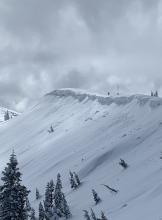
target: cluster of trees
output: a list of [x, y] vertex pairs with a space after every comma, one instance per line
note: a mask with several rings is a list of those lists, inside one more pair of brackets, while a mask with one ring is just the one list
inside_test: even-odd
[[[6, 166], [2, 173], [2, 178], [1, 176], [2, 183], [0, 187], [0, 219], [3, 220], [36, 220], [35, 211], [31, 206], [29, 201], [28, 196], [30, 192], [22, 183], [22, 175], [18, 167], [18, 162], [16, 156], [13, 151], [10, 157], [9, 161]], [[52, 180], [47, 183], [45, 192], [44, 201], [39, 203], [39, 215], [38, 220], [58, 220], [62, 218], [69, 219], [72, 215], [68, 204], [65, 195], [62, 190], [63, 188], [61, 178], [61, 176], [58, 172], [56, 183]], [[70, 171], [70, 185], [73, 190], [76, 190], [81, 184], [78, 174]], [[89, 215], [88, 211], [84, 210], [84, 216], [86, 220], [105, 220], [107, 219], [103, 212], [101, 212], [101, 218], [97, 218], [93, 210], [91, 208], [91, 215]], [[97, 193], [93, 188], [92, 193], [95, 204], [96, 205], [100, 203], [101, 199]], [[38, 189], [36, 189], [36, 198], [38, 201], [41, 197]]]
[[87, 220], [108, 220], [103, 211], [101, 211], [101, 217], [99, 218], [97, 218], [95, 212], [94, 213], [93, 209], [91, 209], [91, 213], [89, 215], [89, 213], [87, 210], [83, 210], [84, 214], [84, 218]]
[[[3, 184], [0, 187], [0, 219], [3, 220], [36, 220], [35, 214], [35, 210], [31, 206], [29, 201], [28, 196], [30, 192], [22, 183], [22, 178], [21, 180], [22, 175], [18, 167], [18, 162], [16, 156], [13, 151], [10, 157], [10, 159], [7, 165], [2, 173], [2, 177], [1, 179]], [[67, 219], [71, 217], [71, 213], [67, 202], [64, 194], [62, 191], [62, 186], [61, 175], [58, 173], [57, 178], [56, 187], [52, 179], [47, 185], [45, 193], [45, 198], [44, 202], [39, 204], [39, 220], [58, 220], [63, 217]], [[38, 189], [36, 189], [36, 199], [40, 199], [40, 194]]]
[[72, 189], [77, 189], [81, 184], [81, 182], [79, 178], [78, 174], [77, 174], [74, 172], [69, 171], [71, 172], [69, 172], [70, 178], [70, 184]]
[[158, 91], [156, 90], [155, 92], [151, 91], [151, 96], [158, 97]]
[[[67, 202], [64, 194], [62, 191], [62, 185], [61, 176], [59, 173], [57, 176], [56, 186], [53, 181], [53, 180], [47, 183], [45, 194], [45, 199], [42, 205], [42, 202], [40, 202], [39, 207], [39, 220], [46, 220], [50, 219], [57, 220], [63, 217], [64, 217], [67, 219], [69, 219], [71, 217], [71, 213]], [[36, 197], [37, 199], [40, 198], [38, 191], [37, 189], [36, 191]]]

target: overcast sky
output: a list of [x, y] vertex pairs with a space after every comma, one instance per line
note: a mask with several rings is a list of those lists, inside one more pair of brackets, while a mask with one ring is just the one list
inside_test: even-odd
[[5, 105], [20, 111], [24, 110], [28, 106], [36, 99], [40, 97], [47, 92], [58, 88], [69, 87], [85, 89], [105, 93], [109, 90], [114, 92], [119, 84], [121, 93], [150, 93], [150, 90], [158, 89], [162, 95], [162, 1], [158, 0], [0, 0], [0, 105]]

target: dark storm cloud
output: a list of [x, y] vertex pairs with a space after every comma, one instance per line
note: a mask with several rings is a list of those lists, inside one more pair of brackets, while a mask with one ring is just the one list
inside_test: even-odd
[[70, 0], [0, 0], [0, 7], [0, 100], [2, 104], [6, 105], [19, 110], [23, 109], [34, 100], [53, 89], [64, 87], [74, 87], [98, 91], [105, 93], [109, 90], [115, 91], [118, 84], [122, 93], [146, 93], [153, 89], [161, 90], [162, 80], [162, 66], [161, 62], [162, 52], [162, 4], [160, 0]]

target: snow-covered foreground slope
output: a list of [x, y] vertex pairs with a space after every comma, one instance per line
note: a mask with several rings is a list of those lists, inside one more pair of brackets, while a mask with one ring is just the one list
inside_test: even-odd
[[[110, 220], [158, 220], [162, 218], [162, 161], [160, 157], [162, 149], [162, 99], [158, 98], [139, 95], [127, 97], [104, 97], [92, 95], [88, 95], [84, 93], [71, 90], [57, 90], [47, 95], [41, 99], [37, 105], [23, 114], [6, 123], [0, 124], [0, 171], [4, 168], [5, 164], [8, 160], [9, 156], [14, 148], [17, 155], [25, 184], [31, 189], [31, 200], [36, 209], [40, 201], [35, 201], [35, 188], [38, 187], [42, 195], [44, 193], [46, 182], [53, 178], [55, 181], [58, 171], [62, 176], [64, 188], [73, 216], [73, 220], [83, 220], [83, 209], [93, 208], [95, 212], [99, 214], [103, 209]], [[83, 183], [81, 187], [75, 191], [71, 191], [69, 183], [69, 170], [77, 171]], [[102, 199], [100, 205], [94, 206], [91, 191], [94, 187]], [[123, 158], [129, 165], [128, 170], [124, 170], [118, 165], [120, 158]], [[118, 194], [112, 194], [101, 184], [106, 184], [114, 188], [119, 190]], [[52, 124], [55, 131], [54, 133], [48, 133], [48, 130]]]

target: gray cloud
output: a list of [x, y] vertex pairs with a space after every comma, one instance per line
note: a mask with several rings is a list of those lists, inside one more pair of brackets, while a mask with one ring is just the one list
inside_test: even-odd
[[5, 105], [18, 110], [22, 110], [36, 99], [45, 93], [56, 88], [67, 87], [76, 87], [104, 93], [106, 94], [108, 89], [114, 92], [119, 84], [122, 93], [147, 93], [152, 89], [158, 89], [162, 94], [162, 66], [161, 62], [162, 52], [162, 4], [160, 0], [104, 0], [100, 1], [96, 0], [28, 0], [1, 0], [0, 5], [0, 99], [1, 105]]

